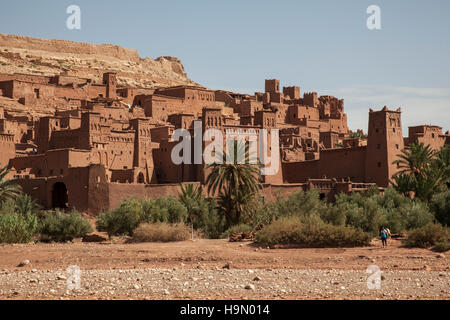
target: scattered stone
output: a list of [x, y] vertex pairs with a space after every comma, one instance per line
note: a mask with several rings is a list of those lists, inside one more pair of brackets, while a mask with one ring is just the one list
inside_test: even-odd
[[439, 254], [435, 257], [438, 258], [445, 258], [445, 255], [441, 253], [442, 254]]
[[66, 280], [67, 279], [66, 276], [62, 275], [58, 275], [57, 278], [57, 280]]
[[426, 271], [431, 271], [431, 267], [428, 265], [426, 265], [422, 268]]
[[247, 286], [246, 284], [245, 289], [255, 291], [255, 286], [251, 284], [248, 285]]
[[229, 262], [227, 263], [221, 268], [226, 269], [230, 269], [231, 267], [231, 263]]
[[18, 267], [22, 267], [27, 265], [30, 264], [30, 260], [24, 260], [18, 264]]
[[136, 284], [133, 286], [134, 289], [139, 290], [141, 288], [140, 285]]
[[258, 276], [257, 276], [253, 278], [253, 281], [261, 281], [262, 279]]

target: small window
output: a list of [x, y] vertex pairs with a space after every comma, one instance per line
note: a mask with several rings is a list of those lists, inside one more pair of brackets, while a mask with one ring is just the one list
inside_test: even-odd
[[381, 162], [378, 162], [377, 165], [380, 169], [381, 167]]
[[396, 149], [399, 149], [399, 145], [397, 143], [396, 145]]

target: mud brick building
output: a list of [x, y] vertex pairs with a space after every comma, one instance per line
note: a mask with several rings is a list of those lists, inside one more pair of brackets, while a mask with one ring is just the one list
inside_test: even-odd
[[[176, 129], [184, 129], [194, 138], [196, 126], [204, 132], [212, 128], [224, 133], [233, 132], [258, 134], [261, 129], [267, 129], [267, 143], [270, 147], [276, 129], [279, 133], [278, 150], [270, 149], [267, 153], [279, 152], [280, 162], [275, 174], [262, 176], [263, 196], [271, 200], [279, 190], [286, 195], [293, 191], [317, 188], [322, 196], [331, 199], [339, 192], [357, 192], [375, 185], [382, 188], [389, 186], [389, 180], [398, 169], [393, 162], [402, 149], [416, 141], [430, 144], [435, 150], [450, 142], [450, 133], [443, 134], [440, 127], [427, 125], [410, 127], [408, 137], [402, 137], [401, 109], [389, 110], [386, 106], [377, 111], [370, 109], [367, 139], [352, 137], [344, 110], [344, 100], [330, 96], [320, 96], [315, 92], [301, 93], [300, 86], [281, 87], [278, 79], [265, 80], [265, 90], [251, 95], [219, 90], [211, 90], [198, 86], [180, 86], [151, 89], [117, 87], [116, 73], [106, 72], [101, 83], [62, 74], [49, 77], [23, 74], [0, 74], [0, 165], [8, 166], [22, 188], [46, 208], [74, 208], [94, 214], [116, 206], [126, 197], [152, 197], [176, 195], [183, 183], [204, 184], [208, 173], [205, 164], [195, 162], [176, 164], [171, 159], [172, 150], [179, 143], [171, 138]], [[210, 142], [202, 140], [201, 147], [203, 152]], [[193, 158], [195, 151], [193, 144], [191, 153]]]

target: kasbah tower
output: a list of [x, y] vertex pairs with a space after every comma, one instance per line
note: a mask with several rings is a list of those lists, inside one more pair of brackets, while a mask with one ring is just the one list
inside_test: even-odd
[[382, 110], [378, 111], [369, 110], [368, 139], [367, 143], [366, 166], [366, 180], [374, 182], [379, 186], [386, 187], [389, 185], [389, 179], [398, 171], [397, 164], [393, 161], [398, 160], [397, 156], [404, 147], [404, 142], [402, 134], [401, 117], [401, 112], [400, 108], [394, 111], [390, 110], [385, 106]]

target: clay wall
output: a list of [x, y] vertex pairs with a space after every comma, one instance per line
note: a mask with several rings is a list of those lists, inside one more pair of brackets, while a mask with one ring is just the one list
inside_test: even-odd
[[365, 181], [366, 147], [358, 147], [354, 148], [333, 149], [325, 150], [320, 151], [320, 158], [318, 168], [318, 178], [324, 178], [322, 177], [341, 179], [345, 179], [349, 178], [353, 181], [357, 182], [361, 182]]
[[10, 159], [14, 158], [16, 154], [14, 138], [14, 135], [10, 134], [2, 133], [0, 133], [0, 167], [4, 167], [5, 166], [9, 163]]

